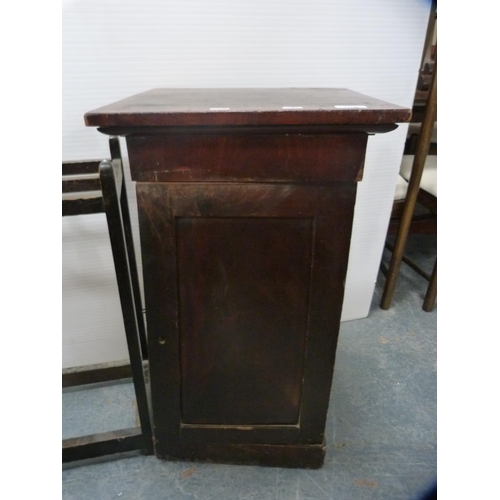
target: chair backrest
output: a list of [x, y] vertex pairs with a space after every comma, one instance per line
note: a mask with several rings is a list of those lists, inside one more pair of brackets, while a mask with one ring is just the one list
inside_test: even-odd
[[106, 214], [116, 270], [122, 269], [117, 260], [116, 253], [121, 254], [127, 280], [130, 279], [133, 293], [143, 360], [148, 358], [148, 352], [145, 328], [133, 239], [126, 189], [124, 179], [120, 145], [118, 137], [110, 137], [109, 143], [112, 160], [91, 160], [68, 162], [62, 162], [62, 216], [69, 216], [100, 213]]
[[63, 195], [62, 206], [62, 216], [69, 216], [98, 213], [104, 212], [104, 208], [99, 171], [100, 160], [91, 160], [90, 161], [62, 162], [62, 191]]
[[[146, 387], [143, 361], [148, 359], [148, 350], [138, 277], [126, 190], [123, 173], [120, 147], [118, 138], [112, 136], [109, 141], [112, 160], [94, 160], [62, 163], [62, 190], [63, 194], [62, 207], [62, 216], [69, 216], [98, 213], [105, 213], [108, 227], [129, 354], [142, 435], [138, 445], [149, 453], [153, 450], [148, 398]], [[123, 451], [120, 447], [123, 439], [131, 438], [131, 444], [126, 446], [136, 446], [135, 429], [133, 435], [129, 436], [125, 434], [118, 439], [109, 439], [105, 436], [104, 445], [86, 450], [85, 443], [72, 440], [63, 447], [63, 460], [68, 461], [99, 456], [112, 452]], [[89, 436], [91, 441], [96, 436]]]

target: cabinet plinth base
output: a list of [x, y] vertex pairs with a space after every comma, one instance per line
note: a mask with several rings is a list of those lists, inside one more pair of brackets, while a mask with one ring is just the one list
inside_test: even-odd
[[198, 462], [208, 462], [247, 465], [254, 465], [274, 467], [319, 469], [323, 466], [326, 449], [325, 443], [308, 445], [302, 444], [280, 445], [254, 444], [224, 444], [210, 444], [190, 445], [184, 448], [173, 456], [170, 454], [164, 455], [156, 449], [156, 456], [161, 459], [168, 460], [184, 460]]

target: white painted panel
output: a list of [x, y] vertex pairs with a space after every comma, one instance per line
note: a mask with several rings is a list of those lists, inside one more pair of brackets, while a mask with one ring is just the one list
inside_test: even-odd
[[63, 253], [63, 315], [62, 319], [63, 333], [63, 368], [78, 366], [128, 358], [121, 317], [118, 293], [104, 214], [89, 215], [63, 218]]
[[[411, 106], [415, 89], [430, 7], [428, 0], [311, 0], [307, 2], [284, 0], [196, 1], [138, 0], [63, 0], [63, 160], [107, 157], [107, 138], [94, 129], [84, 127], [83, 116], [86, 111], [155, 87], [344, 87], [404, 106]], [[124, 359], [126, 352], [118, 302], [113, 285], [113, 271], [110, 254], [105, 258], [107, 240], [104, 218], [96, 216], [83, 224], [75, 218], [64, 221], [64, 296], [63, 367]], [[368, 315], [402, 152], [406, 126], [392, 133], [369, 138], [364, 181], [359, 186], [343, 316], [343, 321]], [[80, 286], [86, 287], [84, 304], [76, 304], [82, 293]], [[82, 319], [92, 318], [92, 325], [82, 328]], [[98, 259], [90, 258], [94, 246]], [[86, 312], [77, 313], [79, 307], [84, 307]], [[71, 241], [79, 239], [79, 248]]]

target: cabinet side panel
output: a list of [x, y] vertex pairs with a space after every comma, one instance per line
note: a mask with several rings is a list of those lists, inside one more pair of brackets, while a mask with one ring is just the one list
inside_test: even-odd
[[304, 372], [304, 383], [301, 407], [301, 442], [320, 444], [324, 438], [324, 432], [330, 395], [343, 300], [356, 190], [356, 183], [346, 183], [331, 188], [318, 197], [318, 214], [315, 227], [315, 237], [307, 345]]

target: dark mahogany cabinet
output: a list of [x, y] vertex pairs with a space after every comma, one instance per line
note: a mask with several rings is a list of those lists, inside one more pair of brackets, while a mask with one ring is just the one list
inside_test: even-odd
[[410, 118], [410, 110], [343, 89], [156, 89], [85, 114], [86, 124], [106, 134], [126, 136], [132, 180], [136, 180], [145, 291], [155, 451], [157, 457], [301, 467], [321, 467], [325, 453], [324, 435], [343, 297], [357, 182], [361, 181], [368, 134], [391, 131]]

